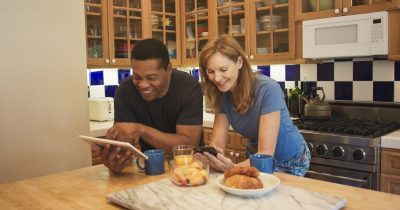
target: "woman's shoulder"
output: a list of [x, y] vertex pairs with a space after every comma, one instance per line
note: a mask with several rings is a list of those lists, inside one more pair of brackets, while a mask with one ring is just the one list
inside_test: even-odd
[[277, 88], [281, 86], [273, 79], [267, 76], [263, 75], [257, 75], [256, 80], [255, 89], [258, 90], [262, 89], [266, 90], [272, 88]]

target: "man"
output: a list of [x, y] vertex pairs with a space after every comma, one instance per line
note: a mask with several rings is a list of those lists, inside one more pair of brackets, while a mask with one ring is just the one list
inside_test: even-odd
[[[154, 39], [145, 39], [138, 43], [132, 51], [132, 61], [133, 75], [128, 78], [121, 83], [116, 92], [114, 100], [115, 113], [114, 124], [106, 133], [106, 138], [134, 143], [138, 138], [142, 151], [156, 148], [165, 150], [167, 153], [171, 153], [173, 145], [204, 145], [202, 138], [203, 106], [203, 97], [200, 83], [188, 74], [177, 70], [173, 70], [169, 59], [167, 47], [161, 41]], [[115, 172], [121, 172], [124, 168], [132, 163], [132, 158], [129, 151], [124, 154], [120, 154], [120, 148], [115, 148], [111, 151], [109, 144], [103, 148], [93, 145], [92, 150], [101, 153], [102, 163]]]

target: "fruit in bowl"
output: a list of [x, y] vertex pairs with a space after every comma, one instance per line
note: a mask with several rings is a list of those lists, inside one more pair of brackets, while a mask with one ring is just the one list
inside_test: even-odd
[[209, 165], [208, 160], [199, 159], [193, 156], [190, 161], [182, 161], [182, 159], [175, 157], [175, 160], [169, 160], [169, 175], [172, 182], [177, 185], [182, 186], [195, 186], [203, 184], [208, 180], [209, 169]]

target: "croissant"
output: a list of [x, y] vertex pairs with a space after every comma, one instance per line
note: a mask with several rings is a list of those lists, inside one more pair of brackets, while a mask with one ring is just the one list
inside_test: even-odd
[[257, 178], [244, 175], [237, 174], [225, 179], [225, 186], [238, 189], [258, 189], [263, 188], [263, 183]]
[[253, 177], [257, 177], [259, 176], [259, 172], [257, 168], [253, 167], [235, 167], [225, 170], [224, 175], [225, 178], [228, 178], [234, 175], [239, 174], [248, 176]]

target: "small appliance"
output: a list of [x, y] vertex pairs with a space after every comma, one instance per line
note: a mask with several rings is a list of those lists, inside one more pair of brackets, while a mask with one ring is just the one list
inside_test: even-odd
[[97, 121], [106, 121], [113, 120], [114, 118], [114, 101], [112, 97], [106, 97], [102, 98], [89, 98], [89, 116], [90, 120]]

